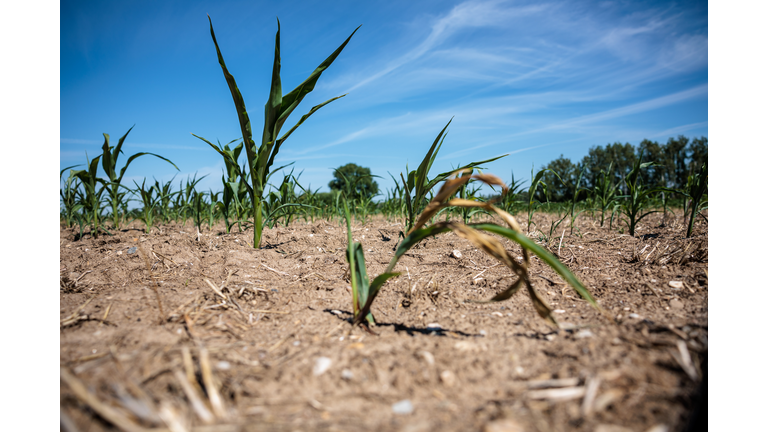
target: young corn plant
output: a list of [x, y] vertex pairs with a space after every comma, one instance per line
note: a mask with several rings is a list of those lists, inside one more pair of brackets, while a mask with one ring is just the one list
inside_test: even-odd
[[77, 191], [79, 187], [77, 177], [72, 173], [75, 171], [70, 169], [80, 165], [76, 165], [65, 168], [60, 171], [60, 182], [63, 177], [63, 173], [67, 170], [71, 170], [70, 174], [64, 184], [64, 188], [60, 190], [60, 195], [62, 203], [61, 216], [67, 228], [71, 227], [77, 212], [82, 208], [82, 204], [78, 204], [78, 195]]
[[347, 201], [343, 199], [343, 205], [347, 228], [348, 240], [348, 246], [346, 252], [346, 258], [350, 267], [350, 285], [352, 289], [353, 315], [354, 324], [374, 324], [375, 320], [370, 310], [370, 303], [387, 280], [400, 274], [388, 271], [378, 276], [372, 281], [368, 280], [363, 249], [361, 243], [353, 241], [351, 227], [351, 219]]
[[148, 235], [155, 222], [156, 208], [162, 197], [157, 193], [155, 186], [151, 186], [147, 189], [145, 185], [147, 179], [143, 179], [141, 186], [134, 180], [136, 188], [133, 192], [138, 194], [142, 201], [143, 206], [135, 219], [139, 220], [145, 224], [145, 231]]
[[[102, 206], [102, 196], [106, 186], [106, 182], [102, 179], [97, 177], [98, 164], [101, 154], [91, 161], [87, 161], [88, 170], [82, 170], [72, 171], [70, 175], [77, 177], [81, 183], [83, 190], [80, 201], [83, 210], [85, 214], [83, 219], [90, 219], [91, 229], [91, 234], [93, 238], [98, 238], [99, 232], [102, 231], [110, 235], [112, 235], [100, 225]], [[81, 224], [81, 239], [82, 237], [82, 222]]]
[[263, 223], [262, 218], [263, 197], [267, 184], [269, 174], [275, 158], [284, 142], [303, 122], [318, 110], [329, 103], [344, 96], [335, 97], [315, 106], [306, 114], [284, 135], [279, 136], [281, 128], [291, 114], [301, 102], [314, 88], [321, 75], [333, 62], [347, 44], [357, 29], [328, 57], [311, 73], [307, 79], [290, 92], [283, 96], [280, 75], [281, 64], [280, 55], [280, 26], [278, 21], [270, 93], [265, 108], [265, 119], [261, 142], [257, 147], [253, 139], [252, 127], [244, 101], [233, 77], [228, 70], [217, 42], [210, 17], [208, 17], [212, 39], [216, 48], [219, 63], [229, 87], [237, 112], [250, 173], [251, 184], [247, 187], [253, 206], [254, 230], [254, 248], [260, 248]]
[[576, 203], [580, 192], [589, 190], [586, 188], [580, 188], [581, 181], [586, 170], [586, 166], [584, 166], [580, 172], [574, 189], [572, 200], [570, 204], [569, 214], [570, 216], [570, 234], [573, 234], [573, 231], [576, 218], [585, 210], [580, 210], [579, 212], [575, 212]]
[[533, 222], [533, 216], [536, 210], [541, 204], [535, 197], [537, 191], [540, 185], [541, 186], [546, 196], [546, 184], [542, 179], [546, 171], [550, 171], [559, 179], [561, 179], [558, 173], [551, 169], [547, 168], [540, 170], [534, 177], [534, 171], [532, 166], [531, 175], [532, 180], [528, 192], [528, 201], [527, 206], [528, 220], [527, 229], [529, 233]]
[[671, 192], [675, 192], [674, 190], [663, 188], [646, 189], [641, 180], [640, 171], [655, 164], [652, 162], [641, 163], [643, 154], [642, 150], [640, 155], [637, 159], [632, 169], [625, 178], [625, 183], [628, 194], [616, 197], [620, 204], [620, 213], [627, 217], [623, 220], [628, 227], [630, 236], [634, 237], [638, 222], [650, 214], [658, 212], [658, 210], [646, 210], [649, 206], [652, 195], [663, 190]]
[[414, 225], [416, 216], [424, 207], [427, 203], [427, 196], [430, 192], [432, 188], [449, 177], [457, 170], [462, 170], [472, 168], [482, 164], [491, 162], [506, 156], [504, 155], [478, 162], [474, 162], [450, 171], [439, 174], [433, 178], [429, 180], [428, 175], [432, 165], [447, 135], [446, 131], [452, 120], [452, 118], [437, 136], [418, 168], [407, 173], [407, 181], [401, 172], [400, 176], [403, 184], [403, 194], [407, 212], [406, 227], [406, 231], [410, 231]]
[[153, 153], [143, 152], [137, 153], [129, 157], [125, 165], [120, 171], [118, 176], [116, 169], [118, 158], [122, 151], [121, 149], [126, 138], [134, 126], [132, 126], [119, 140], [117, 146], [114, 147], [110, 146], [110, 135], [103, 133], [105, 140], [102, 149], [103, 152], [101, 156], [102, 166], [109, 180], [107, 184], [107, 192], [112, 214], [113, 228], [119, 230], [120, 209], [126, 193], [120, 191], [122, 179], [128, 167], [132, 161], [141, 156], [148, 155], [154, 156], [169, 163], [178, 170], [178, 167], [168, 159], [159, 155]]
[[612, 163], [611, 161], [607, 171], [601, 170], [597, 177], [595, 186], [592, 191], [595, 203], [601, 212], [600, 227], [604, 226], [605, 214], [609, 207], [612, 207], [615, 203], [617, 195], [616, 194], [619, 184], [613, 184], [612, 167]]
[[707, 164], [703, 163], [698, 173], [689, 176], [686, 191], [681, 191], [690, 201], [690, 214], [686, 234], [687, 239], [691, 237], [694, 223], [696, 215], [708, 207], [704, 201], [704, 206], [700, 208], [703, 202], [702, 200], [708, 187], [708, 179]]
[[[527, 291], [538, 314], [552, 325], [559, 326], [548, 304], [534, 289], [529, 271], [530, 263], [530, 253], [534, 254], [551, 267], [582, 297], [600, 311], [604, 313], [587, 289], [560, 261], [524, 234], [517, 222], [510, 214], [488, 202], [480, 202], [458, 198], [449, 199], [464, 184], [472, 178], [482, 181], [487, 184], [501, 186], [506, 192], [506, 185], [497, 177], [487, 174], [479, 174], [471, 176], [461, 176], [445, 181], [441, 189], [421, 214], [416, 222], [398, 247], [385, 272], [374, 280], [370, 285], [361, 291], [353, 288], [354, 325], [362, 324], [366, 326], [374, 321], [370, 314], [372, 304], [386, 280], [396, 274], [393, 271], [399, 259], [411, 248], [425, 238], [451, 231], [460, 237], [469, 240], [476, 247], [506, 265], [518, 277], [509, 287], [486, 302], [495, 302], [508, 299], [525, 285]], [[481, 208], [489, 213], [497, 215], [507, 226], [503, 226], [492, 223], [482, 223], [466, 224], [450, 221], [438, 222], [428, 226], [427, 222], [445, 207]], [[364, 271], [362, 247], [352, 241], [350, 228], [348, 223], [348, 260], [350, 264], [350, 274], [359, 279], [367, 280]], [[499, 240], [485, 233], [496, 234], [511, 240], [522, 246], [524, 260], [519, 264]]]

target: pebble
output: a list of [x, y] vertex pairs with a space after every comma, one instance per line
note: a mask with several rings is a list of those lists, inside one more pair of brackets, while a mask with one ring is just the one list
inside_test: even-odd
[[631, 313], [630, 315], [629, 313], [629, 318], [635, 319], [640, 318], [640, 315], [639, 315], [635, 313]]
[[445, 386], [448, 387], [453, 387], [456, 382], [456, 380], [455, 376], [452, 372], [448, 370], [445, 370], [440, 373], [440, 379]]
[[435, 361], [433, 354], [427, 351], [422, 351], [418, 354], [431, 366], [434, 365]]
[[632, 432], [632, 429], [617, 425], [605, 424], [600, 424], [593, 430], [596, 432]]
[[394, 414], [402, 415], [406, 415], [411, 414], [414, 410], [412, 403], [409, 399], [405, 399], [398, 402], [392, 405], [392, 410]]
[[450, 255], [451, 257], [456, 258], [462, 258], [462, 253], [458, 250], [453, 250]]
[[682, 289], [683, 287], [683, 282], [681, 281], [669, 281], [668, 285], [673, 288], [676, 289]]
[[216, 368], [219, 370], [226, 371], [224, 370], [229, 370], [231, 367], [230, 363], [226, 361], [220, 361], [216, 364]]
[[590, 337], [594, 337], [594, 335], [591, 331], [584, 329], [585, 330], [581, 330], [574, 335], [574, 338], [579, 339], [587, 338]]
[[486, 424], [483, 428], [483, 432], [523, 432], [526, 430], [519, 423], [512, 419], [502, 419], [500, 420], [495, 420]]
[[442, 330], [442, 328], [440, 324], [438, 323], [429, 323], [428, 325], [427, 323], [426, 329], [431, 330]]
[[137, 247], [132, 247], [128, 249], [127, 253], [129, 254], [133, 254], [137, 252]]
[[343, 369], [341, 373], [341, 378], [348, 381], [352, 380], [354, 377], [354, 376], [353, 372], [349, 369]]
[[672, 309], [682, 309], [685, 307], [684, 306], [683, 302], [678, 299], [672, 299], [669, 304]]
[[330, 358], [324, 357], [320, 357], [315, 360], [315, 364], [313, 368], [313, 375], [318, 376], [322, 375], [324, 373], [331, 367], [332, 361]]

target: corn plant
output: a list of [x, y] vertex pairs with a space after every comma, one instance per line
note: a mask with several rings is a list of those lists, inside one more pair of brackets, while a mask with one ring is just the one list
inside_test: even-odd
[[145, 232], [149, 234], [154, 224], [156, 212], [156, 208], [161, 198], [160, 194], [156, 194], [157, 190], [155, 186], [151, 186], [147, 189], [145, 185], [147, 179], [143, 179], [141, 186], [134, 180], [136, 188], [133, 192], [138, 194], [142, 201], [143, 206], [135, 219], [142, 221], [145, 225]]
[[171, 219], [171, 205], [174, 195], [180, 194], [180, 191], [171, 192], [172, 188], [173, 177], [170, 181], [161, 184], [156, 178], [153, 186], [158, 195], [158, 204], [157, 206], [162, 223], [168, 223]]
[[[106, 182], [102, 179], [97, 177], [98, 165], [101, 155], [87, 162], [88, 170], [77, 170], [70, 173], [79, 179], [83, 188], [83, 192], [80, 199], [83, 211], [85, 212], [84, 219], [89, 219], [91, 226], [91, 234], [94, 238], [98, 238], [99, 232], [102, 231], [111, 235], [107, 230], [101, 227], [100, 223], [102, 208], [101, 206], [102, 196], [106, 186]], [[81, 225], [81, 238], [82, 236], [82, 223]]]
[[699, 172], [689, 176], [687, 186], [685, 191], [681, 191], [690, 201], [690, 213], [686, 235], [687, 238], [691, 237], [694, 223], [696, 215], [701, 211], [705, 210], [707, 206], [705, 202], [703, 208], [699, 208], [703, 202], [702, 200], [708, 185], [708, 179], [707, 164], [703, 163], [700, 168]]
[[415, 217], [423, 209], [427, 202], [427, 195], [435, 185], [445, 180], [457, 170], [462, 170], [472, 168], [482, 164], [491, 162], [506, 156], [504, 155], [478, 162], [474, 162], [450, 171], [439, 174], [430, 180], [428, 177], [429, 171], [447, 135], [446, 131], [452, 120], [452, 118], [438, 135], [419, 166], [416, 170], [409, 171], [406, 166], [407, 176], [407, 181], [401, 172], [400, 176], [403, 184], [403, 194], [407, 211], [406, 230], [409, 232], [414, 225]]
[[133, 125], [119, 140], [117, 146], [114, 147], [110, 146], [110, 135], [103, 133], [105, 140], [102, 149], [102, 166], [109, 180], [107, 188], [108, 197], [111, 208], [114, 229], [119, 229], [119, 218], [121, 205], [125, 196], [125, 192], [120, 191], [122, 179], [130, 163], [137, 158], [146, 155], [154, 156], [169, 163], [178, 170], [175, 164], [168, 159], [159, 155], [153, 153], [143, 152], [136, 153], [129, 157], [125, 165], [120, 171], [118, 176], [116, 171], [117, 161], [119, 156], [122, 151], [121, 149], [126, 138], [133, 128]]
[[352, 289], [352, 294], [354, 322], [357, 324], [362, 323], [364, 319], [367, 324], [374, 324], [375, 320], [370, 310], [370, 303], [383, 285], [390, 278], [398, 276], [400, 274], [388, 271], [378, 276], [372, 281], [368, 280], [363, 249], [361, 244], [353, 241], [351, 229], [350, 214], [346, 199], [343, 201], [343, 205], [347, 228], [348, 244], [346, 252], [346, 258], [350, 267], [350, 285]]
[[541, 186], [546, 196], [546, 184], [542, 179], [546, 171], [552, 172], [556, 177], [562, 181], [558, 173], [551, 169], [547, 168], [542, 169], [534, 176], [532, 166], [531, 175], [531, 184], [528, 191], [528, 201], [527, 205], [528, 221], [528, 225], [527, 229], [530, 233], [531, 226], [533, 222], [533, 215], [536, 209], [541, 205], [540, 201], [536, 200], [535, 196], [540, 185]]
[[321, 75], [333, 62], [347, 44], [357, 29], [324, 61], [311, 73], [307, 79], [289, 93], [282, 95], [280, 72], [281, 65], [280, 56], [280, 26], [278, 21], [270, 93], [265, 109], [265, 119], [261, 142], [258, 147], [253, 139], [250, 119], [242, 96], [233, 77], [227, 68], [216, 39], [211, 20], [209, 16], [210, 32], [217, 52], [218, 60], [230, 90], [237, 112], [247, 157], [251, 183], [248, 188], [253, 207], [254, 229], [254, 248], [259, 248], [263, 225], [262, 216], [263, 195], [265, 191], [271, 166], [283, 143], [304, 121], [322, 107], [344, 95], [333, 98], [315, 106], [306, 114], [287, 132], [278, 138], [283, 124], [307, 94], [312, 91]]
[[78, 204], [78, 195], [77, 191], [79, 186], [77, 177], [72, 173], [75, 171], [70, 169], [80, 165], [75, 165], [62, 169], [60, 172], [60, 182], [63, 177], [63, 174], [66, 170], [71, 170], [67, 179], [64, 184], [64, 188], [60, 190], [60, 195], [62, 203], [61, 215], [64, 220], [64, 224], [68, 228], [72, 226], [76, 213], [82, 208], [82, 204]]
[[573, 196], [570, 204], [570, 208], [569, 212], [570, 216], [570, 234], [573, 234], [574, 224], [575, 226], [575, 221], [579, 214], [580, 214], [585, 210], [581, 210], [577, 213], [575, 212], [575, 208], [579, 194], [579, 193], [588, 189], [584, 188], [580, 188], [581, 181], [586, 170], [586, 165], [584, 165], [578, 176], [576, 184], [574, 188]]
[[612, 163], [611, 161], [607, 171], [601, 170], [597, 177], [592, 193], [595, 203], [601, 212], [600, 226], [604, 226], [605, 213], [615, 202], [617, 195], [616, 195], [619, 185], [619, 183], [613, 184]]
[[675, 191], [664, 188], [647, 189], [642, 183], [640, 174], [643, 169], [654, 165], [653, 161], [642, 163], [642, 159], [643, 151], [635, 162], [632, 169], [625, 178], [625, 183], [628, 194], [616, 197], [619, 201], [620, 205], [620, 212], [627, 218], [622, 220], [627, 224], [630, 236], [634, 237], [636, 227], [639, 221], [650, 214], [658, 212], [658, 210], [652, 210], [644, 211], [648, 208], [652, 194], [664, 190]]
[[[491, 185], [501, 186], [506, 192], [506, 185], [497, 177], [487, 174], [479, 174], [471, 176], [458, 176], [445, 182], [439, 192], [427, 206], [406, 236], [399, 245], [386, 270], [369, 285], [358, 289], [353, 288], [354, 324], [368, 325], [374, 321], [369, 309], [386, 280], [396, 274], [393, 271], [399, 259], [411, 248], [425, 238], [449, 231], [472, 242], [474, 246], [498, 260], [510, 268], [517, 278], [510, 287], [488, 300], [489, 303], [510, 299], [524, 284], [538, 314], [551, 324], [559, 326], [548, 304], [534, 289], [529, 272], [531, 252], [554, 269], [581, 297], [585, 299], [597, 309], [603, 311], [583, 284], [564, 265], [548, 252], [525, 235], [516, 221], [511, 215], [487, 202], [480, 202], [458, 198], [449, 199], [465, 183], [474, 178]], [[444, 221], [426, 227], [427, 222], [442, 209], [451, 206], [458, 207], [481, 208], [500, 217], [507, 227], [491, 223], [464, 224], [459, 222]], [[350, 264], [351, 279], [368, 281], [364, 269], [364, 259], [361, 246], [357, 243], [353, 243], [348, 221], [348, 260]], [[519, 264], [500, 241], [484, 232], [500, 235], [522, 245], [524, 262]]]
[[524, 180], [516, 180], [513, 171], [511, 174], [511, 180], [507, 187], [507, 192], [501, 198], [499, 205], [504, 211], [511, 214], [515, 214], [515, 205], [519, 203], [517, 199], [522, 191]]

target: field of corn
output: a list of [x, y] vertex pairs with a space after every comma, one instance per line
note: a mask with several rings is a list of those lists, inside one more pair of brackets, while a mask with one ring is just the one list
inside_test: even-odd
[[361, 178], [347, 178], [339, 171], [340, 187], [329, 194], [306, 189], [294, 171], [272, 165], [281, 145], [308, 117], [340, 96], [313, 107], [281, 137], [281, 126], [343, 49], [351, 36], [296, 89], [282, 95], [278, 30], [271, 88], [261, 143], [254, 142], [246, 105], [216, 43], [218, 59], [236, 105], [243, 138], [223, 145], [197, 137], [225, 160], [221, 191], [198, 191], [199, 178], [127, 185], [122, 180], [130, 164], [143, 155], [174, 163], [161, 155], [141, 152], [127, 157], [119, 170], [121, 150], [130, 130], [114, 145], [105, 133], [102, 155], [61, 171], [60, 300], [61, 428], [68, 431], [406, 430], [563, 431], [683, 431], [695, 421], [706, 385], [708, 316], [707, 163], [696, 158], [676, 160], [666, 178], [665, 164], [648, 159], [644, 145], [628, 164], [616, 158], [599, 170], [584, 163], [568, 173], [553, 164], [531, 173], [531, 180], [506, 182], [492, 173], [494, 159], [477, 161], [437, 175], [431, 169], [451, 121], [440, 131], [418, 167], [391, 177], [396, 186], [377, 197], [360, 191]]

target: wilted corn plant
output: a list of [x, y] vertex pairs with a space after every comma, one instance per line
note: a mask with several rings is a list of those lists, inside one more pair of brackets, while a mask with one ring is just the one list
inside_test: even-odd
[[437, 136], [421, 163], [417, 169], [409, 172], [406, 166], [407, 180], [401, 172], [400, 176], [403, 183], [403, 194], [407, 211], [406, 226], [406, 230], [410, 231], [414, 225], [415, 217], [425, 206], [427, 194], [436, 185], [447, 178], [458, 170], [462, 170], [472, 168], [482, 164], [491, 162], [506, 156], [504, 155], [478, 162], [474, 162], [450, 171], [439, 174], [430, 180], [428, 177], [429, 171], [447, 135], [446, 131], [452, 120], [452, 118]]
[[233, 77], [228, 70], [217, 42], [210, 17], [209, 18], [211, 35], [217, 52], [218, 59], [235, 104], [247, 157], [251, 183], [247, 188], [253, 205], [254, 231], [254, 248], [259, 248], [262, 231], [262, 211], [263, 197], [271, 167], [282, 144], [304, 121], [318, 110], [329, 103], [344, 96], [335, 97], [315, 106], [306, 114], [287, 132], [278, 138], [281, 129], [287, 119], [307, 94], [312, 91], [321, 75], [333, 62], [347, 44], [357, 29], [324, 61], [311, 73], [307, 79], [287, 94], [283, 95], [280, 74], [281, 63], [280, 58], [280, 25], [278, 20], [270, 93], [265, 108], [265, 119], [261, 142], [259, 146], [253, 141], [251, 122], [242, 96]]
[[[375, 322], [370, 309], [373, 302], [386, 280], [398, 274], [393, 271], [400, 258], [411, 248], [423, 239], [452, 230], [457, 235], [468, 240], [476, 246], [511, 269], [518, 277], [510, 287], [487, 301], [494, 302], [510, 299], [524, 284], [538, 314], [552, 325], [559, 326], [547, 302], [534, 290], [529, 272], [530, 262], [530, 253], [535, 254], [555, 271], [583, 298], [600, 311], [604, 312], [586, 288], [570, 270], [552, 255], [523, 234], [518, 222], [508, 213], [488, 203], [474, 201], [458, 198], [448, 200], [458, 189], [472, 178], [479, 180], [489, 185], [500, 186], [506, 192], [506, 186], [498, 177], [488, 174], [478, 174], [470, 176], [461, 176], [445, 181], [439, 192], [427, 206], [401, 243], [384, 273], [377, 277], [369, 284], [365, 270], [362, 246], [358, 243], [352, 241], [349, 221], [347, 225], [349, 246], [347, 252], [347, 259], [350, 264], [350, 279], [352, 283], [354, 319], [352, 323], [366, 325]], [[442, 208], [453, 207], [480, 208], [501, 218], [507, 227], [491, 223], [479, 223], [469, 224], [447, 221], [424, 226]], [[522, 247], [524, 259], [522, 263], [518, 263], [499, 240], [484, 233], [485, 232], [496, 234], [514, 241]]]

